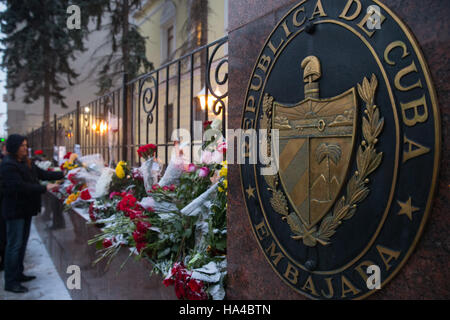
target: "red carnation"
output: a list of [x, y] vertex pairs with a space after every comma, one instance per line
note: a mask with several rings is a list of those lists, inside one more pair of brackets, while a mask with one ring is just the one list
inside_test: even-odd
[[184, 298], [186, 294], [184, 289], [184, 284], [182, 282], [178, 281], [176, 281], [175, 284], [175, 292], [178, 299], [180, 300]]
[[89, 207], [89, 216], [92, 222], [93, 221], [95, 222], [97, 219], [95, 215], [94, 208], [94, 203], [92, 202]]
[[102, 243], [102, 244], [104, 248], [108, 248], [112, 246], [112, 241], [109, 239], [104, 239]]
[[72, 153], [73, 152], [68, 152], [64, 157], [64, 159], [69, 159]]
[[204, 121], [203, 124], [204, 131], [205, 130], [212, 124], [212, 121]]
[[137, 200], [133, 195], [129, 194], [128, 194], [123, 197], [123, 199], [118, 203], [117, 208], [117, 209], [125, 212], [128, 210], [126, 209], [131, 209], [135, 207]]
[[144, 233], [144, 234], [150, 229], [152, 225], [148, 222], [138, 221], [136, 225], [136, 230], [140, 233]]
[[204, 284], [202, 281], [192, 278], [192, 273], [189, 272], [182, 263], [177, 262], [174, 265], [169, 275], [164, 279], [163, 284], [167, 286], [171, 285], [175, 285], [175, 292], [178, 299], [199, 300], [206, 300], [208, 296], [204, 290]]
[[175, 282], [173, 279], [169, 278], [163, 280], [163, 284], [167, 287], [174, 284]]
[[134, 240], [135, 240], [136, 243], [145, 242], [146, 238], [145, 240], [145, 234], [138, 232], [140, 231], [135, 230], [132, 235]]
[[41, 150], [37, 150], [33, 153], [36, 155], [43, 155], [43, 151]]
[[139, 253], [146, 247], [147, 243], [143, 242], [138, 242], [140, 243], [136, 243], [136, 248]]
[[67, 180], [70, 180], [73, 184], [77, 184], [77, 180], [75, 178], [76, 175], [74, 173], [70, 173], [72, 174], [69, 174], [67, 178], [69, 179]]
[[139, 156], [145, 159], [148, 159], [149, 157], [153, 157], [154, 153], [156, 152], [157, 146], [153, 144], [149, 144], [142, 146], [139, 148], [138, 148], [137, 152]]
[[138, 210], [135, 210], [127, 208], [126, 210], [125, 208], [125, 215], [131, 219], [132, 220], [133, 220], [142, 216], [142, 211]]
[[90, 194], [88, 189], [86, 189], [82, 191], [80, 195], [81, 199], [87, 201], [85, 200], [90, 200], [92, 198]]
[[71, 194], [72, 192], [72, 190], [74, 186], [72, 183], [71, 185], [66, 188], [66, 193]]

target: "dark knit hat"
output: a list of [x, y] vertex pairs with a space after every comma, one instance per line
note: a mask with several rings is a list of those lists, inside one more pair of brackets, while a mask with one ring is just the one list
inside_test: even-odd
[[19, 148], [23, 142], [23, 141], [27, 138], [23, 136], [18, 134], [12, 134], [7, 138], [6, 145], [6, 150], [11, 154], [16, 154]]

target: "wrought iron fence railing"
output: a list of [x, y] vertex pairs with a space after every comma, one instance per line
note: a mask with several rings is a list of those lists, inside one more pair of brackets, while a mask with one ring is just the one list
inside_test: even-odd
[[77, 104], [76, 110], [59, 117], [55, 117], [49, 126], [33, 130], [28, 134], [29, 142], [33, 150], [42, 149], [47, 156], [53, 154], [54, 146], [65, 146], [67, 151], [74, 151], [75, 145], [79, 145], [83, 155], [100, 153], [106, 163], [116, 163], [120, 160], [128, 161], [132, 165], [138, 164], [137, 150], [141, 145], [152, 143], [157, 146], [157, 157], [163, 162], [167, 164], [175, 142], [179, 140], [179, 134], [172, 133], [178, 128], [189, 134], [186, 142], [190, 145], [190, 160], [202, 145], [202, 122], [209, 120], [222, 120], [222, 132], [225, 137], [228, 98], [228, 37], [226, 36], [199, 48], [175, 60], [169, 62], [151, 72], [130, 80], [124, 74], [122, 86], [84, 105]]

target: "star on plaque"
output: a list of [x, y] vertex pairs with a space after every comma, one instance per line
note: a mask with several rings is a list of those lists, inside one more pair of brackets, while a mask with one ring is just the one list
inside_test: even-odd
[[254, 194], [255, 189], [250, 186], [246, 189], [246, 191], [248, 198], [255, 197]]
[[404, 202], [397, 201], [399, 205], [401, 208], [399, 212], [398, 211], [398, 215], [403, 215], [403, 214], [407, 215], [410, 220], [412, 221], [412, 213], [417, 211], [420, 209], [413, 206], [412, 205], [411, 197], [409, 197], [408, 201], [403, 203]]

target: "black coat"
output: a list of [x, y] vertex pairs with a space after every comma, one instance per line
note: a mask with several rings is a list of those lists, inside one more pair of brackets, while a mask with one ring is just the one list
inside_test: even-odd
[[38, 180], [58, 180], [64, 177], [63, 172], [53, 172], [45, 171], [39, 168], [33, 163], [30, 169], [25, 162], [20, 162], [10, 156], [6, 156], [0, 165], [0, 173], [2, 185], [2, 215], [6, 220], [21, 219], [37, 215], [41, 208], [41, 194], [46, 193], [46, 187], [40, 184]]

